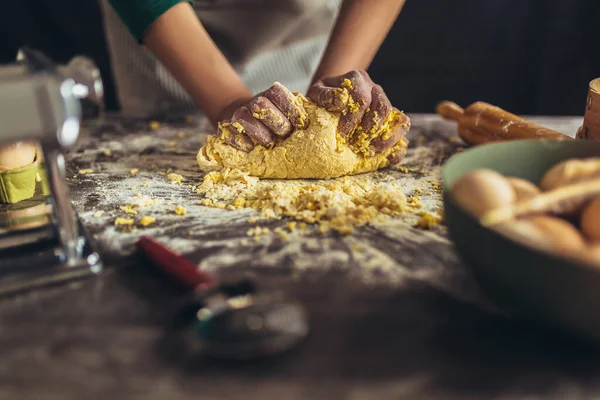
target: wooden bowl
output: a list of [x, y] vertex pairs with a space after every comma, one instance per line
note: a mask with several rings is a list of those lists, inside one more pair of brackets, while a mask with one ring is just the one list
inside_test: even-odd
[[454, 182], [464, 174], [478, 168], [489, 168], [504, 175], [521, 177], [537, 184], [545, 172], [555, 164], [570, 158], [586, 158], [600, 155], [600, 141], [581, 141], [523, 140], [482, 145], [468, 150], [452, 157], [443, 168], [445, 218], [450, 234], [462, 259], [473, 272], [480, 285], [499, 306], [517, 315], [541, 322], [572, 333], [580, 337], [600, 343], [600, 314], [597, 309], [600, 304], [600, 269], [578, 261], [547, 253], [528, 247], [493, 230], [483, 227], [476, 218], [458, 206], [450, 191]]
[[577, 139], [585, 139], [600, 140], [600, 78], [597, 78], [592, 80], [589, 85], [583, 124], [579, 129], [577, 133]]

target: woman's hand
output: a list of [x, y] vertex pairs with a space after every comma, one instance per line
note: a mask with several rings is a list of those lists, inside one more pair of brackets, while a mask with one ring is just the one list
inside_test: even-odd
[[309, 123], [306, 111], [298, 98], [281, 84], [276, 83], [270, 88], [249, 100], [245, 99], [236, 101], [222, 111], [220, 115], [221, 120], [218, 124], [218, 135], [222, 136], [228, 144], [242, 151], [249, 152], [257, 145], [261, 145], [267, 148], [271, 148], [276, 137], [286, 138], [294, 129], [305, 129]]
[[308, 90], [307, 97], [318, 105], [323, 107], [330, 111], [342, 113], [338, 127], [338, 133], [357, 151], [370, 156], [380, 154], [393, 147], [402, 139], [410, 127], [410, 119], [400, 111], [392, 106], [381, 86], [375, 84], [366, 72], [361, 70], [355, 70], [340, 76], [328, 77], [318, 81]]

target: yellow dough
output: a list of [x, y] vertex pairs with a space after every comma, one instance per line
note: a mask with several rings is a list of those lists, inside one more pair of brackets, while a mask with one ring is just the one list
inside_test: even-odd
[[326, 179], [374, 171], [386, 167], [390, 164], [386, 156], [399, 151], [406, 152], [407, 142], [403, 139], [394, 147], [377, 156], [367, 157], [356, 153], [336, 134], [340, 113], [332, 113], [304, 99], [304, 106], [308, 114], [310, 123], [307, 129], [294, 131], [288, 138], [277, 141], [271, 150], [257, 144], [248, 154], [227, 144], [224, 139], [215, 135], [209, 137], [207, 144], [201, 147], [197, 155], [197, 161], [202, 171], [210, 172], [230, 168], [238, 169], [256, 177], [284, 179]]

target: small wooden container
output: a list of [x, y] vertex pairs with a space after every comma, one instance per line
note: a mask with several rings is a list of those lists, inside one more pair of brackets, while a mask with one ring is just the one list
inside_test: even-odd
[[577, 133], [577, 138], [587, 140], [600, 140], [600, 78], [596, 78], [590, 82], [589, 86], [583, 125], [579, 129]]

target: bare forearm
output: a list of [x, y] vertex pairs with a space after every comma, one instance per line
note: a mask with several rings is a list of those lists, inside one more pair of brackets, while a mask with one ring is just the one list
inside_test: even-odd
[[201, 24], [190, 5], [186, 3], [179, 3], [171, 8], [157, 19], [148, 30], [143, 38], [143, 42], [167, 68], [214, 124], [218, 121], [223, 110], [240, 99], [249, 97], [251, 94], [229, 62], [217, 47]]
[[404, 5], [405, 0], [344, 0], [322, 60], [313, 78], [313, 82], [323, 77], [340, 75], [352, 70], [367, 70], [379, 48]]

